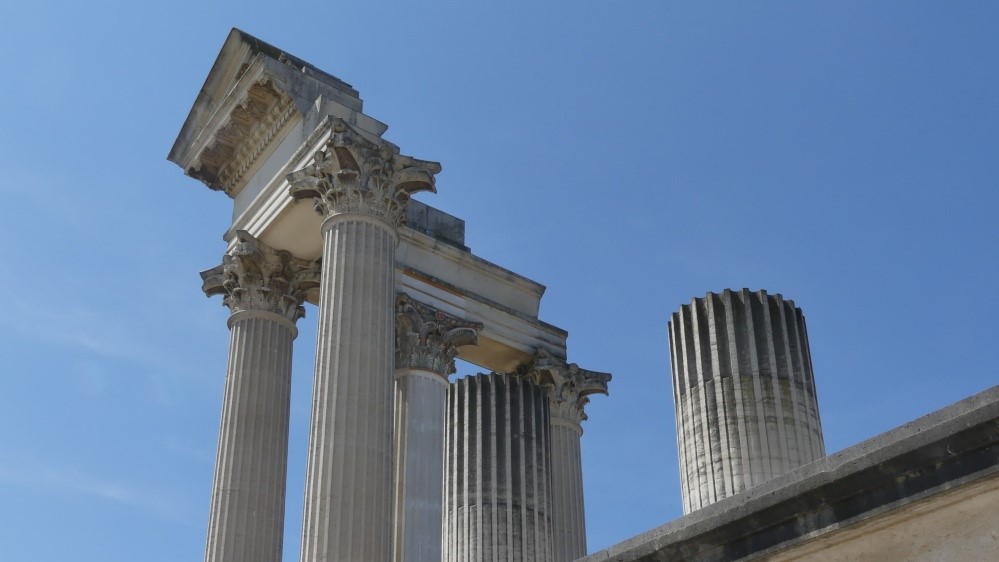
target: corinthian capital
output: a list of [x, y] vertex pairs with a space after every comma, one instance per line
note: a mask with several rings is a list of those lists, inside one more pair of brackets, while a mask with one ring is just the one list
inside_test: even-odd
[[320, 268], [318, 263], [293, 257], [289, 252], [276, 250], [262, 243], [245, 231], [236, 231], [236, 245], [223, 258], [222, 264], [201, 273], [204, 291], [208, 297], [218, 294], [223, 295], [223, 303], [233, 313], [250, 310], [270, 312], [280, 315], [292, 322], [304, 316], [303, 303], [308, 291], [318, 288], [320, 280]]
[[403, 224], [405, 217], [404, 209], [412, 194], [421, 191], [436, 192], [434, 175], [441, 171], [441, 164], [400, 155], [397, 147], [385, 141], [371, 142], [341, 119], [334, 119], [332, 124], [333, 132], [324, 150], [317, 152], [311, 165], [287, 175], [290, 186], [289, 193], [295, 200], [312, 199], [318, 213], [326, 217], [350, 213], [359, 213], [378, 217], [395, 226]]
[[413, 300], [404, 293], [399, 293], [396, 302], [397, 319], [396, 324], [396, 369], [418, 369], [433, 372], [445, 378], [455, 372], [454, 358], [458, 355], [458, 348], [465, 345], [472, 345], [478, 342], [478, 333], [483, 324], [465, 321]]
[[547, 390], [550, 401], [552, 417], [569, 420], [577, 424], [586, 419], [585, 406], [589, 401], [589, 396], [593, 394], [608, 394], [608, 384], [612, 377], [609, 373], [597, 372], [580, 368], [574, 363], [567, 363], [563, 360], [553, 356], [544, 349], [539, 349], [533, 362], [521, 371]]

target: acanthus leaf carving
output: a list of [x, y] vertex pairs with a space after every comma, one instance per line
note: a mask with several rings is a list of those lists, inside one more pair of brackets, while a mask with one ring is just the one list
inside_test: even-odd
[[568, 363], [564, 360], [554, 356], [546, 350], [538, 349], [532, 362], [518, 369], [518, 374], [529, 378], [547, 391], [550, 401], [552, 417], [566, 419], [578, 424], [587, 418], [585, 407], [589, 402], [589, 396], [596, 394], [608, 395], [608, 384], [612, 378], [611, 374], [583, 369], [574, 363]]
[[418, 369], [433, 372], [445, 378], [456, 371], [454, 361], [461, 346], [477, 344], [482, 324], [463, 320], [414, 300], [404, 293], [398, 293], [396, 301], [396, 369]]
[[207, 296], [223, 295], [223, 303], [233, 313], [250, 310], [270, 312], [281, 316], [293, 322], [304, 316], [303, 304], [308, 293], [318, 288], [320, 284], [320, 266], [318, 262], [293, 257], [289, 252], [270, 248], [245, 231], [236, 231], [236, 242], [228, 253], [224, 255], [222, 264], [201, 273], [203, 289]]
[[374, 142], [367, 139], [342, 119], [332, 119], [332, 133], [324, 149], [317, 152], [309, 165], [288, 175], [289, 195], [298, 200], [312, 200], [316, 211], [326, 217], [343, 214], [360, 213], [381, 218], [393, 226], [404, 224], [405, 207], [413, 193], [424, 191], [436, 192], [434, 176], [442, 169], [439, 163], [421, 160], [399, 154], [398, 148], [386, 141]]

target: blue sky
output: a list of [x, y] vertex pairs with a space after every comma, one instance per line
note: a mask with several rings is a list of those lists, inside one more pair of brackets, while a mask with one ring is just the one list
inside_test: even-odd
[[[0, 559], [15, 561], [197, 560], [202, 554], [226, 357], [226, 309], [201, 294], [198, 272], [219, 263], [231, 208], [227, 198], [182, 175], [165, 157], [230, 27], [237, 26], [342, 78], [361, 92], [367, 113], [391, 126], [385, 136], [416, 157], [443, 162], [437, 194], [419, 198], [467, 221], [467, 243], [476, 254], [547, 285], [541, 318], [568, 330], [570, 361], [615, 374], [610, 397], [593, 399], [583, 440], [590, 549], [607, 546], [681, 515], [666, 332], [668, 315], [693, 297], [730, 287], [764, 288], [796, 301], [807, 317], [827, 449], [833, 452], [997, 384], [999, 117], [999, 7], [993, 2], [827, 2], [681, 3], [677, 2], [447, 3], [94, 2], [0, 3], [0, 153], [3, 220], [0, 239], [0, 358]], [[316, 312], [309, 308], [296, 348], [285, 560], [297, 560]]]

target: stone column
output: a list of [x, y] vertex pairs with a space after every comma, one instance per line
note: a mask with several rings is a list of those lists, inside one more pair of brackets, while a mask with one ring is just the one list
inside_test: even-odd
[[441, 166], [399, 155], [398, 149], [384, 141], [372, 142], [341, 120], [333, 118], [330, 140], [305, 169], [289, 174], [290, 194], [297, 199], [310, 199], [325, 218], [322, 228], [324, 243], [313, 405], [305, 490], [301, 560], [305, 562], [347, 561], [389, 561], [392, 556], [392, 453], [395, 296], [394, 283], [397, 229], [404, 219], [404, 209], [412, 192], [435, 189], [433, 176]]
[[696, 298], [672, 315], [669, 330], [684, 513], [688, 513], [769, 480], [785, 472], [824, 456], [825, 452], [804, 317], [792, 301], [762, 291], [752, 292], [746, 290], [709, 293], [703, 298]]
[[236, 243], [221, 265], [201, 273], [206, 295], [222, 294], [231, 312], [228, 324], [231, 331], [228, 363], [210, 513], [205, 560], [209, 562], [280, 562], [282, 555], [290, 402], [292, 343], [298, 332], [294, 322], [305, 314], [302, 304], [308, 290], [318, 287], [318, 265], [269, 248], [245, 232], [239, 230]]
[[552, 562], [550, 422], [548, 400], [544, 391], [527, 377], [495, 373], [461, 378], [449, 386], [445, 453], [444, 562]]
[[467, 322], [413, 300], [407, 294], [399, 294], [396, 301], [396, 312], [395, 477], [394, 484], [395, 506], [394, 561], [399, 562], [441, 562], [442, 500], [442, 479], [444, 464], [444, 435], [447, 376], [455, 372], [454, 360], [460, 346], [476, 344], [482, 324]]
[[581, 422], [587, 418], [584, 408], [592, 394], [607, 394], [611, 374], [580, 369], [576, 364], [568, 364], [542, 350], [538, 354], [532, 369], [532, 375], [545, 389], [549, 397], [551, 417], [552, 494], [553, 551], [554, 562], [571, 562], [587, 554], [580, 440], [583, 432]]

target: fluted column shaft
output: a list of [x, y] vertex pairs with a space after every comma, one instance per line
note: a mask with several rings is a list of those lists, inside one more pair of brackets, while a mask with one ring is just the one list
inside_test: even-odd
[[303, 521], [302, 562], [350, 561], [388, 561], [391, 557], [392, 525], [391, 481], [392, 429], [392, 391], [394, 364], [394, 279], [396, 232], [387, 222], [361, 214], [339, 214], [324, 221], [324, 259], [321, 281], [314, 392]]
[[250, 312], [238, 312], [230, 318], [230, 346], [209, 522], [205, 561], [214, 562], [280, 562], [282, 553], [290, 403], [292, 344], [297, 331], [292, 323], [274, 316]]
[[412, 299], [404, 292], [396, 297], [396, 322], [395, 469], [394, 488], [395, 508], [394, 561], [399, 562], [441, 562], [442, 504], [442, 479], [444, 464], [444, 435], [447, 376], [455, 372], [454, 359], [458, 354], [459, 347], [476, 343], [482, 324], [465, 321]]
[[571, 417], [557, 415], [553, 407], [551, 425], [552, 488], [553, 492], [552, 517], [553, 521], [553, 548], [554, 562], [571, 562], [586, 555], [586, 537], [580, 442], [582, 431], [580, 423]]
[[441, 562], [442, 499], [445, 413], [447, 379], [435, 373], [413, 369], [401, 369], [396, 371], [396, 431], [395, 522], [396, 528], [394, 561], [399, 562]]
[[552, 506], [553, 538], [553, 558], [555, 562], [570, 562], [586, 555], [586, 536], [580, 444], [582, 433], [582, 421], [586, 419], [585, 407], [592, 394], [608, 394], [608, 384], [612, 378], [610, 374], [582, 369], [550, 354], [542, 349], [537, 352], [534, 362], [523, 372], [545, 389], [549, 400], [551, 416], [551, 444], [553, 501]]
[[220, 294], [232, 313], [229, 318], [230, 344], [209, 520], [205, 560], [209, 562], [280, 562], [282, 555], [291, 384], [292, 344], [297, 332], [294, 321], [305, 314], [301, 306], [307, 292], [318, 285], [316, 264], [267, 247], [244, 231], [238, 231], [232, 249], [223, 259], [223, 264], [202, 273], [206, 295]]
[[310, 201], [323, 220], [323, 258], [314, 391], [304, 506], [301, 562], [351, 561], [391, 561], [393, 536], [392, 481], [393, 385], [395, 334], [394, 276], [397, 229], [403, 222], [406, 204], [413, 192], [434, 190], [434, 177], [441, 165], [400, 155], [397, 147], [356, 128], [341, 119], [329, 118], [328, 140], [305, 167], [287, 175], [290, 196], [299, 201]]
[[446, 439], [444, 554], [444, 562], [492, 562], [498, 560], [520, 562], [552, 562], [550, 420], [547, 396], [541, 388], [522, 377], [494, 374], [467, 377], [449, 385]]
[[793, 302], [765, 292], [744, 290], [710, 294], [683, 307], [673, 315], [669, 328], [673, 370], [673, 384], [684, 509], [685, 514], [762, 483], [825, 454], [804, 317]]

